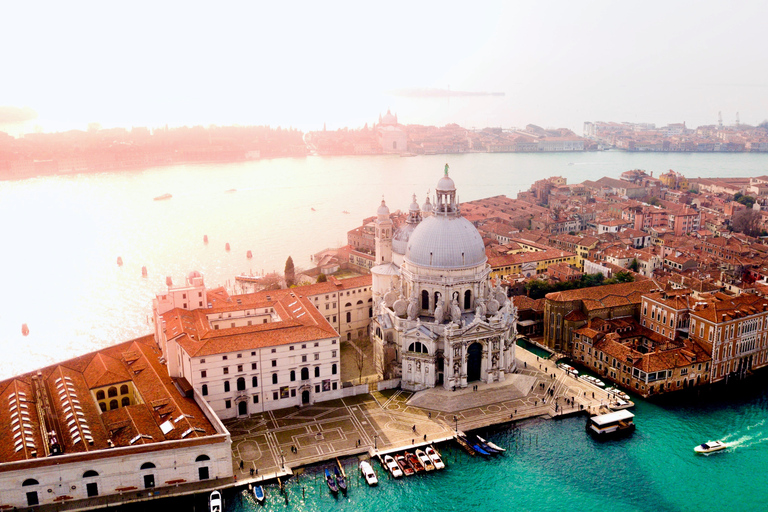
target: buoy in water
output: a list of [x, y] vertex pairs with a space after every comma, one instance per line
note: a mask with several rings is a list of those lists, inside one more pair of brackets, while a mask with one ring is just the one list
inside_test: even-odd
[[206, 245], [208, 242], [208, 236], [206, 235], [205, 234], [203, 240]]
[[22, 333], [25, 337], [26, 336], [29, 334], [29, 329], [26, 323], [22, 324]]
[[250, 259], [252, 258], [252, 252], [253, 251], [249, 250], [247, 252], [247, 258]]
[[228, 243], [225, 244], [225, 249], [226, 251], [230, 251], [230, 244]]
[[122, 266], [123, 265], [123, 261], [121, 257], [119, 255], [117, 259], [117, 264], [118, 266]]
[[168, 286], [172, 286], [172, 278], [171, 276], [167, 276], [166, 279], [166, 285]]
[[142, 271], [141, 269], [142, 275], [142, 277], [147, 277], [147, 270], [146, 266], [142, 266]]

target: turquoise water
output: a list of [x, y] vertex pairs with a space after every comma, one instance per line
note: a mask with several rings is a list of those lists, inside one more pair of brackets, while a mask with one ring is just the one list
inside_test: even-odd
[[[326, 511], [331, 509], [345, 511], [363, 510], [372, 511], [428, 510], [451, 511], [482, 510], [490, 512], [515, 510], [623, 512], [709, 510], [749, 511], [764, 509], [768, 455], [768, 395], [764, 376], [714, 395], [675, 397], [665, 403], [639, 402], [634, 410], [638, 427], [632, 438], [615, 441], [595, 441], [585, 433], [583, 416], [560, 420], [534, 420], [513, 428], [488, 432], [488, 439], [509, 449], [505, 455], [487, 459], [469, 456], [456, 447], [444, 445], [441, 450], [449, 466], [445, 471], [395, 480], [385, 474], [377, 461], [374, 466], [381, 481], [377, 488], [368, 488], [347, 459], [345, 465], [354, 485], [347, 496], [332, 497], [322, 479], [320, 467], [312, 468], [302, 476], [287, 482], [288, 506], [275, 486], [267, 486], [268, 502], [264, 510]], [[730, 445], [726, 451], [707, 456], [695, 455], [692, 447], [711, 439], [723, 439]], [[231, 493], [226, 512], [247, 512], [257, 508], [253, 500]]]

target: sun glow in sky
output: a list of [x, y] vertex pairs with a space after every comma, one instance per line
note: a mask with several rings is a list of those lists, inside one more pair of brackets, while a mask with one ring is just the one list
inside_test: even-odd
[[[580, 130], [584, 120], [604, 120], [665, 123], [686, 121], [689, 126], [716, 123], [719, 110], [730, 125], [739, 111], [742, 123], [756, 124], [768, 118], [768, 75], [763, 40], [768, 5], [764, 2], [615, 2], [586, 0], [577, 2], [147, 2], [7, 2], [0, 8], [3, 79], [0, 83], [0, 105], [29, 106], [38, 112], [37, 124], [47, 131], [86, 127], [92, 121], [107, 127], [200, 124], [268, 124], [313, 129], [363, 126], [391, 107], [403, 123], [521, 126], [530, 123]], [[404, 98], [387, 94], [396, 89], [449, 88], [455, 91], [505, 92], [505, 97], [471, 99]]]

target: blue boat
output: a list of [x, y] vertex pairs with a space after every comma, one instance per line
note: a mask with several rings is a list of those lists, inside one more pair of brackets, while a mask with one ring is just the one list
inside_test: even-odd
[[326, 482], [331, 492], [335, 494], [338, 493], [339, 488], [338, 488], [335, 477], [332, 475], [330, 471], [326, 467], [325, 472], [325, 476]]
[[488, 456], [492, 454], [487, 451], [476, 441], [471, 440], [466, 436], [458, 436], [463, 441], [479, 454]]
[[476, 444], [481, 448], [490, 454], [497, 454], [502, 453], [502, 450], [493, 447], [487, 442], [478, 436], [477, 435], [473, 435]]
[[262, 486], [258, 485], [253, 488], [253, 493], [256, 500], [259, 504], [264, 504], [265, 500], [265, 494], [264, 490]]

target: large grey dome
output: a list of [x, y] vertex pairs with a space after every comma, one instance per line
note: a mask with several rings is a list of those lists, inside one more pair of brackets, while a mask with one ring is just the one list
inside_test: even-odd
[[405, 255], [405, 260], [420, 266], [442, 268], [461, 268], [470, 267], [482, 264], [487, 261], [484, 244], [481, 236], [475, 227], [465, 218], [458, 216], [446, 216], [438, 215], [427, 218], [418, 225], [409, 238], [408, 245]]

